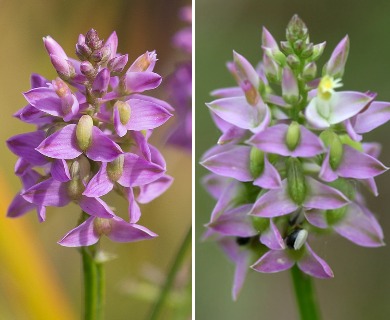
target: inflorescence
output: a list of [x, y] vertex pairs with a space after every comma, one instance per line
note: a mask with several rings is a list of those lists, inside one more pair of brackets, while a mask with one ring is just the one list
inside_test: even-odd
[[390, 102], [375, 101], [376, 94], [371, 92], [339, 91], [349, 50], [349, 37], [342, 39], [323, 68], [321, 77], [317, 76], [317, 60], [324, 52], [325, 42], [316, 45], [310, 41], [307, 27], [298, 16], [294, 16], [287, 26], [286, 35], [287, 40], [278, 44], [268, 30], [264, 28], [262, 38], [263, 59], [255, 69], [242, 55], [234, 52], [232, 61], [226, 65], [239, 86], [219, 89], [211, 93], [218, 99], [207, 104], [216, 125], [222, 133], [217, 144], [204, 154], [201, 164], [212, 172], [202, 180], [208, 192], [217, 200], [205, 237], [215, 239], [236, 266], [232, 298], [237, 299], [249, 266], [256, 271], [270, 273], [286, 270], [295, 265], [308, 275], [319, 278], [333, 278], [333, 272], [326, 262], [315, 253], [308, 243], [316, 236], [333, 231], [360, 246], [373, 247], [383, 246], [383, 233], [374, 215], [366, 206], [361, 190], [365, 188], [378, 196], [374, 178], [389, 169], [379, 161], [380, 144], [371, 142], [363, 142], [362, 135], [390, 120]]

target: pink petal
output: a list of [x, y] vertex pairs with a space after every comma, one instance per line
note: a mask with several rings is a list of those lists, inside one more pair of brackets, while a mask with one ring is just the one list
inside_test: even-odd
[[53, 116], [63, 117], [63, 113], [61, 101], [59, 97], [52, 88], [41, 87], [43, 88], [36, 88], [24, 93], [24, 96], [29, 103], [37, 109]]
[[287, 182], [286, 179], [282, 181], [282, 187], [277, 189], [273, 189], [269, 191], [260, 197], [255, 203], [250, 214], [261, 217], [275, 217], [284, 215], [293, 212], [300, 207], [292, 201], [288, 193]]
[[138, 222], [141, 216], [141, 211], [134, 197], [134, 195], [133, 188], [126, 188], [127, 190], [127, 199], [129, 203], [128, 207], [129, 219], [130, 223], [134, 223]]
[[280, 272], [289, 269], [293, 266], [295, 262], [289, 257], [287, 253], [287, 249], [285, 250], [271, 250], [266, 253], [256, 262], [250, 267], [256, 271], [266, 273], [271, 273]]
[[286, 138], [288, 127], [286, 124], [279, 124], [268, 128], [254, 136], [249, 142], [265, 152], [273, 153], [285, 156], [302, 157], [312, 157], [321, 153], [324, 152], [324, 148], [319, 138], [312, 132], [300, 125], [300, 140], [296, 148], [292, 151], [287, 147]]
[[38, 131], [21, 134], [14, 136], [7, 140], [7, 146], [13, 153], [29, 162], [34, 165], [43, 165], [48, 162], [47, 159], [34, 149], [44, 140], [45, 136], [45, 132], [40, 130]]
[[270, 225], [268, 229], [261, 233], [260, 238], [260, 242], [269, 248], [273, 250], [278, 250], [285, 249], [285, 244], [283, 239], [278, 229], [274, 223], [272, 219], [270, 219]]
[[326, 262], [321, 258], [312, 250], [308, 244], [305, 245], [306, 251], [304, 255], [297, 263], [299, 268], [305, 273], [311, 276], [318, 278], [330, 278], [334, 277], [333, 272]]
[[373, 215], [367, 215], [358, 204], [353, 203], [348, 206], [346, 213], [344, 217], [340, 222], [333, 226], [334, 230], [342, 236], [357, 244], [361, 246], [368, 247], [378, 247], [384, 245], [383, 238], [383, 233], [377, 221]]
[[100, 235], [95, 231], [94, 226], [94, 217], [90, 217], [85, 221], [77, 227], [68, 232], [58, 243], [63, 246], [70, 247], [76, 247], [87, 246], [92, 245], [98, 242]]
[[52, 162], [51, 169], [51, 174], [54, 179], [62, 182], [66, 182], [71, 180], [71, 178], [68, 166], [65, 160], [61, 159], [56, 159]]
[[77, 144], [76, 137], [76, 124], [70, 124], [51, 135], [42, 142], [36, 149], [38, 151], [42, 154], [52, 158], [61, 159], [73, 159], [79, 156], [82, 152]]
[[121, 242], [133, 242], [151, 239], [158, 236], [148, 229], [142, 226], [135, 224], [128, 223], [117, 217], [113, 220], [111, 225], [112, 227], [110, 234], [108, 236], [112, 241]]
[[132, 187], [144, 185], [152, 182], [158, 179], [164, 174], [165, 170], [159, 166], [153, 163], [147, 161], [137, 155], [130, 153], [125, 153], [124, 158], [125, 156], [122, 176], [119, 178], [118, 183], [125, 187]]
[[369, 132], [385, 123], [390, 120], [390, 103], [386, 102], [378, 102], [374, 101], [369, 105], [368, 109], [361, 113], [357, 114], [354, 124], [354, 128], [356, 132], [361, 134]]
[[119, 155], [123, 153], [119, 145], [114, 142], [108, 137], [98, 128], [94, 126], [92, 130], [92, 140], [90, 145], [86, 151], [86, 155], [92, 160], [106, 162], [110, 162], [116, 159]]
[[143, 100], [135, 99], [131, 99], [127, 101], [130, 105], [131, 110], [131, 114], [129, 122], [125, 125], [128, 130], [135, 130], [137, 131], [149, 129], [153, 129], [160, 126], [168, 120], [172, 115], [164, 108], [159, 105], [152, 102]]
[[115, 215], [113, 212], [104, 201], [99, 198], [91, 198], [84, 196], [82, 196], [78, 201], [78, 203], [83, 211], [84, 211], [92, 216], [96, 217], [105, 218], [111, 218]]
[[118, 108], [116, 105], [114, 108], [113, 117], [114, 125], [116, 133], [121, 137], [122, 137], [127, 134], [127, 129], [125, 125], [121, 122]]
[[109, 178], [106, 171], [107, 163], [102, 163], [102, 164], [99, 170], [95, 176], [90, 180], [86, 188], [82, 194], [88, 197], [100, 197], [110, 192], [113, 188], [114, 184]]
[[145, 71], [146, 72], [130, 72], [126, 73], [126, 79], [125, 77], [126, 86], [126, 90], [132, 93], [136, 93], [136, 92], [140, 93], [144, 91], [154, 89], [159, 86], [162, 80], [161, 76], [153, 72], [149, 72]]
[[307, 188], [309, 193], [304, 202], [304, 206], [308, 208], [325, 209], [334, 209], [342, 207], [346, 205], [350, 202], [341, 192], [331, 187], [321, 183], [310, 177], [306, 177]]
[[138, 195], [136, 198], [137, 202], [142, 203], [142, 204], [151, 202], [153, 200], [158, 197], [162, 194], [170, 187], [173, 182], [173, 178], [169, 175], [165, 175], [153, 182], [140, 186]]
[[37, 184], [25, 191], [22, 195], [26, 200], [37, 205], [61, 207], [67, 205], [70, 201], [67, 190], [67, 184], [53, 179], [54, 178], [50, 178]]
[[[240, 181], [252, 181], [253, 177], [249, 167], [250, 165], [250, 153], [251, 147], [247, 146], [237, 145], [228, 145], [224, 146], [218, 146], [213, 149], [212, 155], [204, 159], [200, 164], [214, 173], [224, 176], [231, 177], [236, 179]], [[206, 154], [207, 157], [210, 154]]]
[[254, 180], [253, 184], [266, 189], [276, 189], [281, 187], [281, 179], [279, 174], [277, 170], [269, 161], [265, 155], [264, 160], [264, 167], [263, 171], [259, 177]]

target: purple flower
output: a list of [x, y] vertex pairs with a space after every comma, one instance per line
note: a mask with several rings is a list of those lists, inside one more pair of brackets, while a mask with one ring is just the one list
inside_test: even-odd
[[[83, 222], [76, 228], [68, 233], [59, 243], [65, 246], [83, 246], [95, 244], [104, 233], [113, 241], [130, 242], [153, 238], [155, 234], [142, 226], [135, 224], [140, 218], [141, 213], [138, 203], [147, 203], [159, 196], [169, 188], [173, 180], [166, 172], [166, 163], [160, 152], [148, 142], [153, 130], [166, 122], [172, 115], [173, 108], [167, 103], [155, 98], [137, 94], [158, 87], [162, 80], [161, 76], [153, 72], [157, 59], [155, 51], [147, 52], [139, 57], [127, 69], [128, 55], [117, 55], [118, 39], [114, 31], [104, 43], [92, 28], [87, 34], [79, 36], [76, 46], [76, 54], [81, 61], [68, 57], [63, 48], [49, 36], [42, 40], [59, 77], [52, 81], [34, 73], [31, 77], [31, 89], [23, 94], [29, 104], [16, 112], [15, 117], [30, 124], [36, 125], [36, 131], [21, 134], [8, 139], [7, 144], [10, 150], [19, 157], [15, 169], [23, 184], [22, 190], [16, 195], [7, 212], [8, 217], [17, 217], [36, 209], [40, 221], [44, 221], [46, 206], [62, 207], [72, 202], [78, 205], [83, 212]], [[100, 197], [114, 190], [129, 202], [130, 222], [123, 221]]]

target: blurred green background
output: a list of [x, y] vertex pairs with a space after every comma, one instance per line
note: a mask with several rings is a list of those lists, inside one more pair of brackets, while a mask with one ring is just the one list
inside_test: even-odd
[[[182, 6], [190, 4], [189, 0], [98, 1], [52, 0], [22, 1], [0, 0], [0, 27], [2, 39], [0, 54], [0, 97], [2, 113], [0, 119], [0, 177], [3, 186], [12, 196], [22, 187], [17, 177], [12, 174], [16, 157], [7, 150], [5, 140], [13, 135], [34, 130], [33, 126], [25, 125], [10, 116], [26, 104], [21, 93], [30, 89], [29, 76], [33, 71], [53, 80], [56, 76], [43, 45], [42, 37], [50, 35], [60, 43], [69, 56], [75, 57], [74, 51], [79, 33], [85, 33], [92, 27], [97, 30], [101, 38], [106, 39], [115, 29], [119, 38], [119, 53], [129, 53], [129, 62], [148, 50], [156, 50], [159, 58], [155, 70], [164, 77], [173, 71], [176, 63], [186, 58], [171, 46], [171, 37], [185, 25], [178, 17], [178, 11]], [[115, 254], [118, 258], [106, 264], [107, 284], [106, 319], [143, 319], [149, 311], [157, 285], [163, 282], [169, 266], [191, 222], [191, 156], [169, 146], [162, 149], [168, 164], [168, 173], [175, 177], [175, 182], [165, 194], [150, 204], [142, 207], [143, 214], [140, 223], [160, 235], [157, 239], [131, 244], [118, 244], [103, 240], [103, 248]], [[78, 320], [80, 313], [81, 286], [80, 257], [76, 249], [61, 247], [56, 243], [65, 233], [76, 225], [80, 212], [76, 206], [72, 205], [63, 208], [49, 208], [46, 222], [39, 225], [35, 212], [7, 223], [11, 229], [27, 223], [31, 244], [43, 249], [47, 268], [52, 271], [51, 282], [63, 295], [63, 303]], [[18, 300], [18, 292], [32, 290], [30, 283], [14, 276], [0, 256], [0, 319], [39, 319], [26, 309], [22, 301]], [[187, 314], [191, 296], [182, 292], [190, 292], [191, 265], [189, 258], [177, 284], [179, 293], [172, 305], [164, 310], [163, 319], [175, 319], [173, 309], [186, 305]], [[112, 195], [107, 201], [126, 217], [127, 208], [124, 200]], [[19, 239], [10, 237], [3, 246], [16, 249]], [[162, 131], [155, 133], [153, 143], [162, 147]], [[14, 250], [13, 255], [28, 256], [21, 250]], [[43, 296], [38, 299], [50, 303], [50, 296]], [[0, 201], [5, 208], [7, 204], [4, 194]], [[160, 90], [157, 94], [160, 98], [167, 98]], [[26, 260], [24, 268], [28, 269], [32, 264]], [[2, 218], [7, 213], [1, 212]], [[149, 92], [155, 96], [157, 92]]]
[[[291, 0], [256, 1], [252, 0], [196, 0], [196, 50], [195, 54], [196, 72], [196, 161], [198, 162], [204, 151], [216, 143], [219, 132], [212, 123], [209, 113], [204, 103], [212, 100], [208, 93], [213, 89], [236, 85], [225, 67], [225, 62], [232, 60], [232, 49], [242, 54], [255, 65], [261, 58], [261, 28], [265, 25], [278, 41], [284, 40], [286, 26], [293, 14], [297, 13], [307, 23], [313, 43], [328, 41], [321, 64], [328, 59], [334, 47], [348, 33], [350, 37], [351, 47], [345, 75], [343, 79], [344, 90], [373, 91], [378, 93], [377, 100], [390, 101], [390, 64], [389, 60], [390, 44], [390, 1], [354, 1], [332, 0], [325, 1]], [[297, 319], [297, 315], [289, 272], [268, 275], [250, 271], [238, 301], [234, 303], [231, 299], [231, 290], [234, 267], [214, 243], [198, 241], [204, 231], [203, 225], [208, 222], [214, 203], [200, 185], [199, 180], [207, 171], [196, 164], [196, 263], [195, 267], [196, 285], [196, 315], [198, 320], [213, 319]], [[324, 319], [365, 319], [390, 319], [390, 248], [386, 246], [378, 249], [361, 248], [335, 235], [316, 245], [316, 251], [331, 265], [336, 277], [331, 280], [315, 280]], [[385, 241], [390, 238], [390, 174], [386, 173], [376, 179], [380, 193], [379, 198], [367, 197], [369, 206], [377, 215], [385, 234]], [[380, 141], [384, 147], [380, 160], [390, 166], [390, 123], [364, 136], [366, 141]]]

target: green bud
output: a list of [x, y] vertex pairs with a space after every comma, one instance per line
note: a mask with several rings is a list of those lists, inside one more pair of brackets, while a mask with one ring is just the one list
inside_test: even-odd
[[282, 41], [280, 44], [280, 46], [283, 52], [288, 55], [289, 54], [293, 53], [293, 50], [289, 42], [287, 41]]
[[287, 61], [286, 59], [288, 65], [289, 65], [291, 69], [295, 69], [299, 67], [300, 65], [300, 61], [298, 57], [294, 54], [290, 54], [289, 56], [288, 54]]
[[355, 199], [356, 189], [356, 188], [353, 182], [349, 180], [343, 178], [339, 178], [329, 183], [330, 186], [342, 192], [348, 199], [353, 200]]
[[291, 151], [295, 150], [299, 143], [301, 137], [300, 126], [297, 122], [293, 121], [288, 128], [286, 136], [286, 144], [289, 150]]
[[128, 102], [121, 101], [117, 101], [114, 106], [118, 108], [119, 115], [120, 119], [120, 122], [124, 125], [126, 125], [130, 119], [131, 115], [131, 108]]
[[294, 15], [288, 24], [286, 31], [286, 36], [287, 40], [291, 43], [293, 43], [297, 40], [305, 40], [308, 36], [308, 29], [304, 22], [300, 19], [298, 15]]
[[349, 206], [344, 206], [344, 207], [336, 209], [326, 211], [326, 219], [327, 223], [331, 226], [335, 224], [343, 219], [346, 213], [347, 207]]
[[118, 181], [121, 176], [122, 176], [123, 170], [124, 161], [124, 157], [123, 155], [119, 155], [115, 160], [107, 164], [107, 174], [111, 181]]
[[327, 42], [322, 42], [324, 43], [317, 44], [313, 46], [313, 50], [312, 54], [310, 58], [311, 61], [314, 61], [318, 59], [322, 56], [326, 43]]
[[361, 143], [357, 141], [352, 140], [348, 134], [341, 134], [343, 135], [339, 135], [340, 141], [344, 144], [348, 145], [353, 148], [359, 151], [363, 152], [363, 148]]
[[312, 56], [313, 52], [313, 45], [314, 44], [310, 43], [309, 44], [308, 43], [302, 52], [300, 56], [302, 57], [300, 58], [306, 59]]
[[309, 63], [305, 66], [302, 74], [303, 78], [307, 81], [309, 81], [313, 80], [316, 76], [317, 71], [317, 67], [316, 63], [312, 62], [310, 63]]
[[273, 57], [274, 61], [278, 63], [281, 67], [285, 66], [286, 62], [286, 56], [280, 51], [275, 51], [277, 52], [273, 52]]
[[303, 172], [302, 165], [299, 159], [291, 157], [287, 161], [287, 175], [288, 191], [291, 198], [296, 204], [301, 205], [304, 201], [306, 197], [307, 191], [305, 176]]
[[252, 220], [253, 227], [257, 230], [256, 231], [260, 232], [260, 233], [266, 230], [269, 226], [269, 219], [267, 218], [259, 217], [255, 216], [251, 216]]
[[336, 170], [340, 164], [343, 156], [343, 145], [338, 135], [332, 131], [328, 130], [326, 130], [320, 134], [320, 137], [326, 146], [330, 148], [329, 161], [330, 165], [333, 170]]
[[72, 164], [70, 168], [70, 175], [72, 179], [68, 182], [67, 183], [67, 192], [69, 197], [73, 200], [77, 200], [81, 197], [83, 192], [84, 192], [85, 188], [80, 177], [80, 165], [78, 161], [77, 160], [72, 163]]
[[264, 152], [260, 150], [255, 147], [252, 147], [250, 154], [250, 171], [252, 174], [254, 178], [256, 178], [260, 176], [264, 169]]
[[93, 120], [91, 116], [87, 115], [83, 115], [80, 119], [78, 123], [76, 128], [76, 132], [77, 142], [81, 150], [85, 151], [86, 150], [87, 150], [90, 145], [92, 137]]

